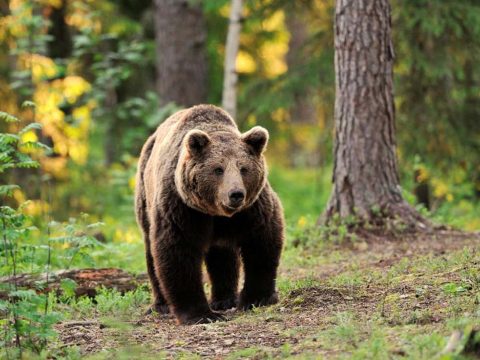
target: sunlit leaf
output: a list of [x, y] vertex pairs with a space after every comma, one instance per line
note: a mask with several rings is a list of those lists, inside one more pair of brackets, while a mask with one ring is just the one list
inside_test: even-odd
[[1, 111], [0, 112], [0, 120], [2, 120], [8, 123], [13, 122], [18, 122], [19, 120], [18, 118], [8, 113]]
[[22, 135], [28, 132], [28, 131], [35, 130], [41, 130], [42, 128], [42, 124], [38, 123], [30, 123], [21, 130], [20, 130], [18, 134], [21, 135]]
[[21, 106], [22, 108], [23, 109], [30, 108], [34, 109], [36, 106], [36, 105], [34, 102], [30, 101], [24, 101]]

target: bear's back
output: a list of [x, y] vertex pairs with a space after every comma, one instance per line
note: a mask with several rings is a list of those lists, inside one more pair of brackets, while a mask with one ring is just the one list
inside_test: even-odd
[[201, 104], [179, 112], [170, 117], [166, 122], [168, 122], [177, 127], [177, 132], [186, 132], [192, 129], [198, 129], [206, 132], [222, 130], [232, 130], [236, 132], [238, 131], [237, 125], [231, 117], [222, 109], [213, 105]]

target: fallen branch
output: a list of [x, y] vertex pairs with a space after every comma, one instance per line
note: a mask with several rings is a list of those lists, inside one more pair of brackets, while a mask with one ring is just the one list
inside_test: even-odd
[[[0, 284], [4, 285], [17, 283], [18, 288], [28, 289], [32, 289], [40, 293], [55, 291], [59, 296], [63, 291], [61, 285], [62, 281], [68, 279], [72, 280], [77, 284], [74, 291], [76, 297], [84, 296], [95, 297], [98, 289], [102, 287], [110, 289], [115, 289], [122, 293], [129, 291], [134, 290], [140, 286], [147, 283], [148, 279], [147, 274], [133, 275], [123, 270], [115, 268], [101, 268], [99, 269], [91, 268], [85, 269], [63, 270], [48, 273], [48, 285], [47, 282], [47, 273], [35, 274], [21, 274], [14, 276], [4, 277], [0, 278]], [[0, 291], [0, 299], [8, 299], [8, 295], [9, 291], [2, 289]]]

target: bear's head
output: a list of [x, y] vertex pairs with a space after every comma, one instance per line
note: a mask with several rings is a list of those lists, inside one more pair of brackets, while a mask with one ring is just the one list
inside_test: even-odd
[[226, 131], [220, 131], [208, 133], [195, 129], [189, 131], [184, 138], [175, 174], [175, 181], [176, 187], [183, 201], [189, 206], [204, 213], [214, 216], [225, 216], [229, 217], [253, 204], [266, 184], [267, 170], [263, 154], [268, 141], [268, 131], [260, 126], [256, 126], [244, 134]]

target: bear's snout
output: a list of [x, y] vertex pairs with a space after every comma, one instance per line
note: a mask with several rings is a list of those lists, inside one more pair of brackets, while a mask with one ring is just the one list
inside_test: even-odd
[[231, 190], [228, 194], [229, 198], [229, 206], [236, 208], [242, 205], [244, 201], [245, 197], [245, 191], [240, 189], [233, 189], [235, 190]]

